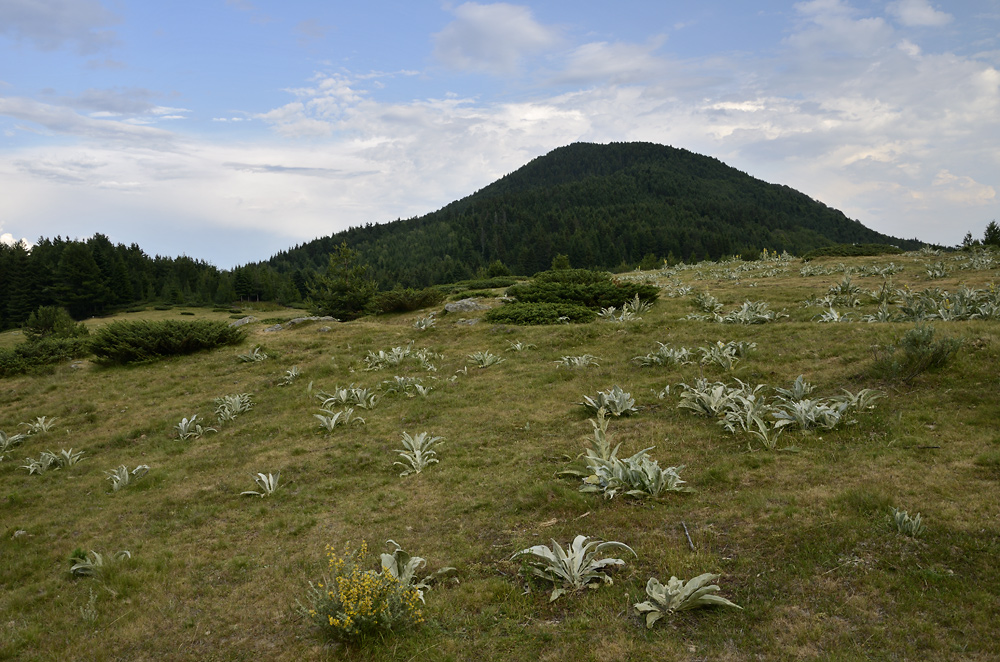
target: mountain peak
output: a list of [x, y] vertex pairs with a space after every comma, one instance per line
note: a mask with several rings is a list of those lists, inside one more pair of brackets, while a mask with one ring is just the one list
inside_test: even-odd
[[799, 253], [836, 243], [883, 243], [914, 249], [920, 244], [881, 234], [790, 187], [763, 182], [716, 159], [679, 148], [647, 142], [606, 143], [575, 143], [555, 149], [474, 193], [425, 216], [345, 231], [278, 255], [269, 262], [277, 268], [322, 267], [331, 248], [344, 242], [359, 252], [384, 287], [392, 285], [423, 286], [468, 278], [497, 259], [517, 274], [527, 275], [547, 268], [556, 254], [568, 255], [573, 266], [606, 269], [637, 264], [642, 258], [697, 260], [764, 249]]

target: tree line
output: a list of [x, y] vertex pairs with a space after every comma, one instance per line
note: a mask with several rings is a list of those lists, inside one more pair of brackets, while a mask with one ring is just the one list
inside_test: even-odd
[[0, 244], [0, 330], [21, 326], [34, 311], [44, 306], [57, 306], [65, 309], [77, 320], [152, 302], [172, 304], [205, 305], [214, 304], [228, 306], [238, 301], [275, 301], [283, 303], [300, 302], [306, 297], [308, 277], [296, 273], [280, 274], [268, 265], [248, 265], [227, 271], [203, 261], [184, 256], [179, 257], [149, 256], [137, 245], [113, 244], [105, 235], [97, 234], [86, 240], [40, 238], [30, 249], [21, 243], [13, 245]]

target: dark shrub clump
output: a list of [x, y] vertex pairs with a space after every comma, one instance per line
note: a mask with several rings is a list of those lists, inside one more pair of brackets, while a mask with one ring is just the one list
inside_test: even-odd
[[484, 319], [489, 322], [499, 324], [536, 325], [543, 325], [565, 323], [587, 323], [593, 321], [596, 317], [596, 312], [589, 308], [575, 304], [541, 303], [529, 303], [513, 302], [493, 309], [485, 314]]
[[53, 306], [42, 306], [29, 315], [22, 328], [24, 335], [29, 342], [47, 338], [71, 338], [87, 336], [89, 330], [81, 323], [77, 323], [64, 308]]
[[109, 365], [119, 365], [148, 362], [169, 356], [186, 354], [241, 342], [245, 336], [245, 329], [230, 327], [226, 322], [201, 320], [190, 322], [166, 320], [157, 322], [147, 321], [118, 321], [101, 328], [93, 337], [91, 348], [98, 362]]
[[84, 357], [90, 354], [89, 340], [84, 337], [73, 337], [67, 338], [49, 337], [18, 344], [12, 348], [0, 348], [0, 377], [28, 372], [47, 365]]
[[596, 310], [613, 306], [620, 307], [637, 296], [643, 301], [652, 302], [658, 298], [659, 289], [653, 285], [630, 282], [615, 282], [608, 273], [581, 269], [559, 269], [536, 274], [532, 282], [511, 286], [507, 291], [507, 295], [522, 303], [553, 303], [574, 304]]
[[419, 289], [398, 287], [392, 290], [379, 292], [374, 295], [371, 305], [372, 310], [377, 314], [383, 314], [397, 312], [408, 312], [436, 306], [444, 300], [444, 294], [439, 290], [433, 288]]

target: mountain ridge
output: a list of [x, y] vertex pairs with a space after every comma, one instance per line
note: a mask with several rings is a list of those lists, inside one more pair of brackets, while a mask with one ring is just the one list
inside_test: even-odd
[[877, 243], [917, 249], [923, 242], [884, 235], [786, 185], [767, 183], [715, 159], [679, 148], [643, 142], [599, 144], [575, 143], [552, 150], [475, 192], [422, 216], [382, 224], [354, 227], [280, 252], [265, 262], [282, 273], [296, 269], [323, 269], [327, 254], [343, 242], [357, 251], [381, 283], [422, 286], [468, 278], [497, 260], [514, 272], [526, 275], [547, 268], [556, 254], [567, 254], [574, 266], [605, 268], [633, 265], [652, 254], [656, 259], [695, 260], [767, 249], [799, 253], [837, 243]]

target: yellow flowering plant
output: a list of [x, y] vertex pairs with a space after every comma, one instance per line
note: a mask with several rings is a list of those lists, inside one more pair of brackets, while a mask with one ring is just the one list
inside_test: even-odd
[[342, 641], [358, 641], [372, 635], [385, 634], [398, 631], [423, 622], [421, 594], [416, 587], [404, 583], [386, 568], [368, 569], [377, 564], [366, 543], [362, 540], [359, 547], [352, 550], [348, 542], [339, 554], [330, 544], [326, 546], [327, 570], [321, 581], [315, 584], [311, 582], [306, 605], [299, 604], [303, 613], [331, 638]]

